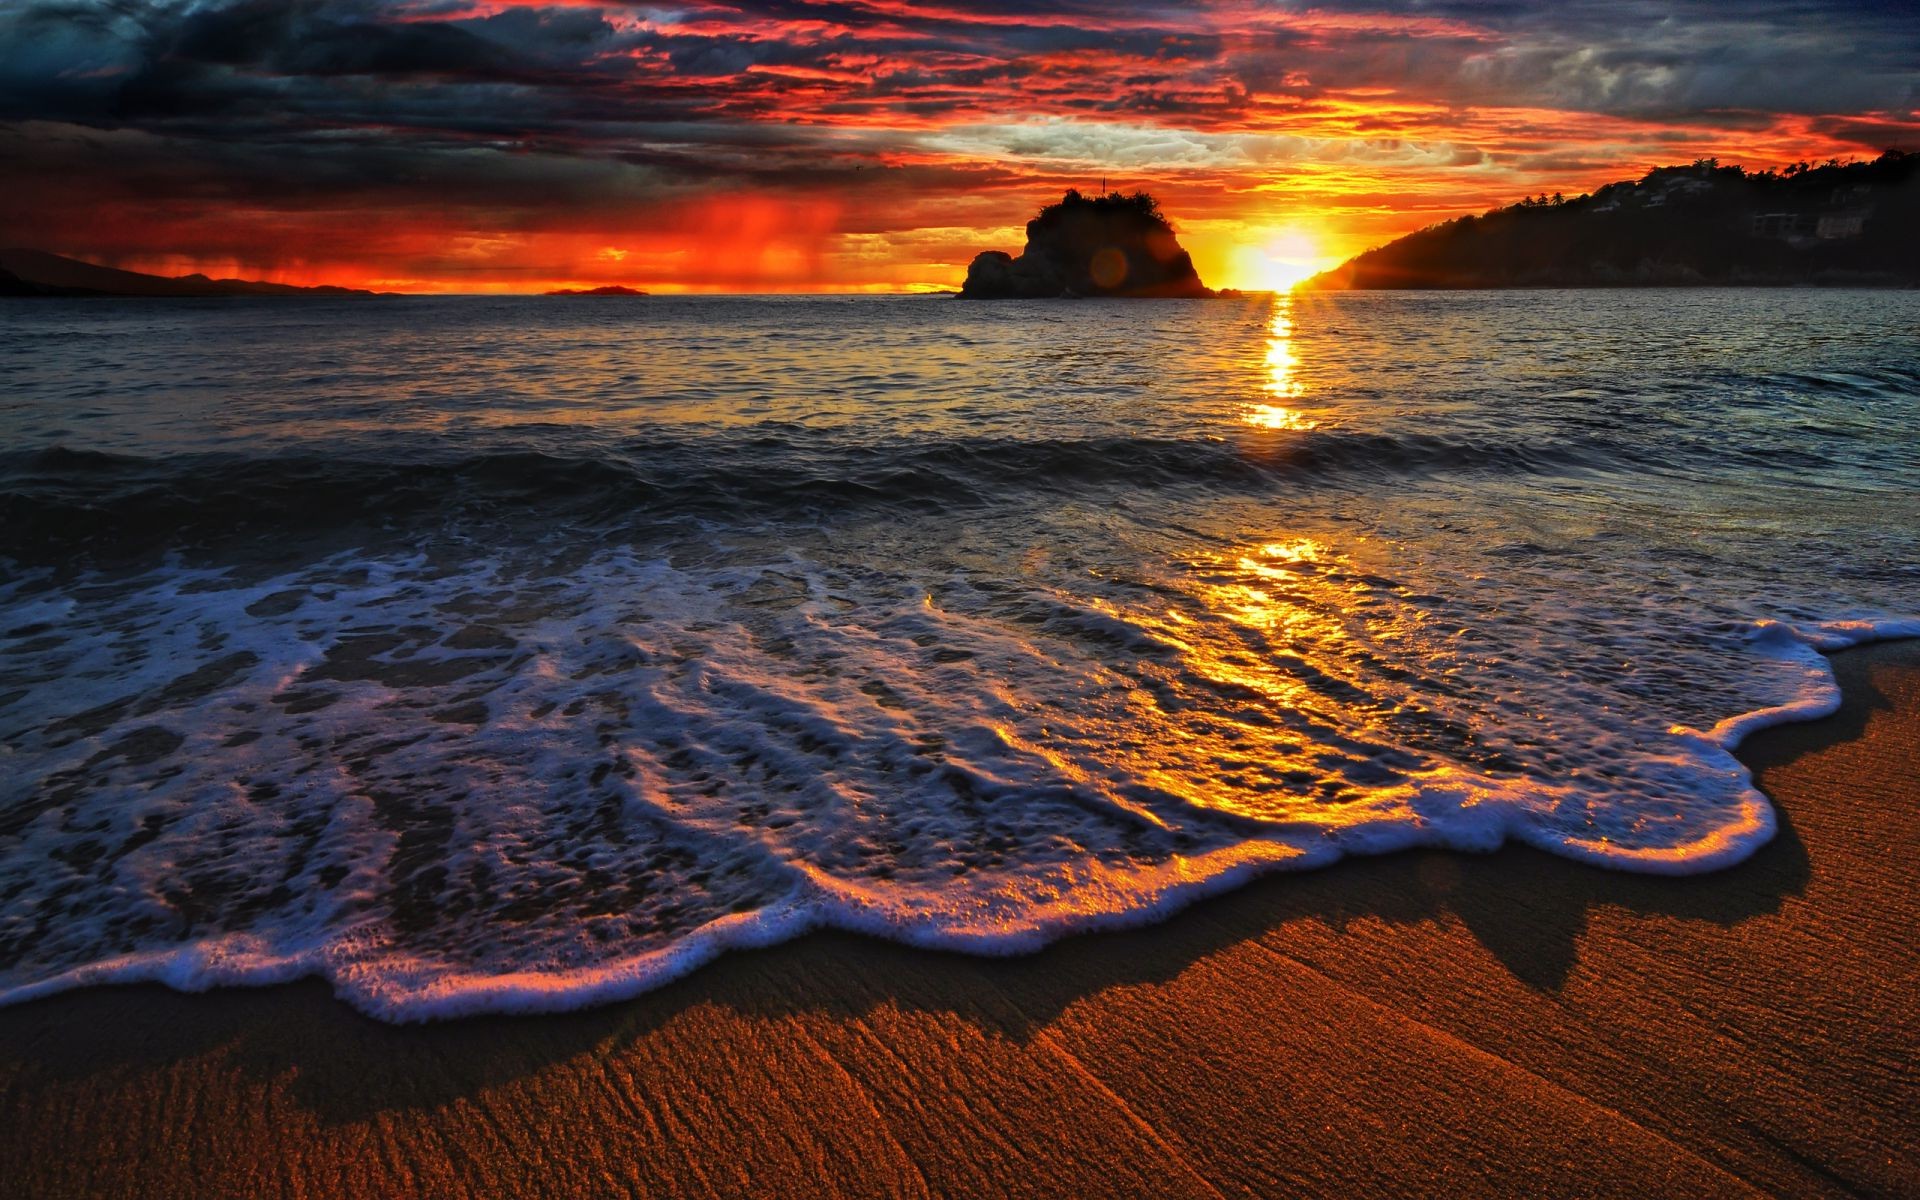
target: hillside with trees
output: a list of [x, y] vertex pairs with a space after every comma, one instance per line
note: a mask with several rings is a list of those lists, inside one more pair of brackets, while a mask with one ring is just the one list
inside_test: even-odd
[[1301, 285], [1304, 289], [1481, 288], [1568, 286], [1920, 286], [1920, 155], [1891, 150], [1870, 162], [1797, 163], [1782, 170], [1751, 172], [1710, 159], [1655, 169], [1639, 180], [1610, 184], [1586, 196], [1534, 196], [1510, 206], [1430, 227], [1365, 253]]

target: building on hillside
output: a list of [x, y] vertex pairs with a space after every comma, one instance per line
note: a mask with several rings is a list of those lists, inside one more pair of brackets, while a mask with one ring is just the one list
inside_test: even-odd
[[1862, 234], [1868, 213], [1865, 209], [1851, 209], [1825, 213], [1819, 216], [1815, 229], [1815, 237], [1825, 240], [1832, 240], [1856, 237]]
[[1751, 232], [1753, 236], [1766, 238], [1791, 239], [1807, 236], [1810, 231], [1808, 218], [1805, 214], [1794, 212], [1755, 213], [1751, 219]]

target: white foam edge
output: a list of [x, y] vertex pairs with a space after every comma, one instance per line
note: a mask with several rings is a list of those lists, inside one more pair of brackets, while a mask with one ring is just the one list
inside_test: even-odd
[[1770, 621], [1758, 623], [1748, 640], [1762, 652], [1804, 665], [1816, 689], [1791, 702], [1727, 718], [1705, 732], [1675, 726], [1674, 732], [1690, 749], [1723, 759], [1746, 783], [1740, 822], [1693, 843], [1647, 851], [1557, 837], [1527, 827], [1498, 806], [1467, 827], [1385, 822], [1346, 828], [1309, 846], [1256, 839], [1134, 873], [1126, 907], [1093, 910], [1057, 905], [1040, 908], [1028, 920], [989, 929], [945, 924], [880, 903], [857, 888], [808, 873], [791, 895], [756, 912], [724, 916], [690, 932], [672, 946], [585, 969], [478, 975], [436, 974], [428, 986], [399, 996], [388, 993], [379, 969], [340, 960], [338, 948], [352, 931], [337, 931], [321, 942], [274, 954], [257, 935], [242, 932], [97, 961], [0, 992], [1, 1007], [91, 985], [158, 983], [186, 993], [226, 986], [266, 986], [316, 975], [327, 979], [340, 999], [365, 1015], [398, 1024], [494, 1013], [531, 1014], [566, 1012], [626, 1000], [680, 979], [728, 950], [768, 947], [827, 927], [925, 949], [1004, 957], [1033, 953], [1068, 935], [1123, 930], [1156, 924], [1200, 900], [1240, 888], [1257, 877], [1281, 871], [1318, 868], [1348, 855], [1376, 855], [1420, 847], [1487, 853], [1512, 839], [1578, 862], [1637, 873], [1676, 875], [1701, 873], [1735, 865], [1770, 840], [1777, 826], [1771, 805], [1731, 751], [1760, 728], [1830, 716], [1841, 704], [1840, 688], [1824, 653], [1875, 642], [1920, 636], [1920, 618], [1825, 621], [1805, 627]]
[[1760, 621], [1749, 636], [1749, 642], [1764, 653], [1804, 665], [1816, 690], [1787, 703], [1726, 718], [1706, 731], [1690, 731], [1730, 753], [1751, 733], [1778, 725], [1816, 720], [1834, 714], [1843, 703], [1836, 676], [1826, 655], [1870, 643], [1920, 637], [1920, 617], [1875, 619], [1844, 619], [1799, 626], [1777, 621]]

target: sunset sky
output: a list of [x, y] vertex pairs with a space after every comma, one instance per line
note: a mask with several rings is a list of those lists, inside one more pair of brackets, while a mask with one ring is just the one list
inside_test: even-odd
[[1208, 284], [1249, 287], [1281, 282], [1428, 223], [1544, 191], [1574, 193], [1657, 166], [1711, 155], [1753, 167], [1920, 147], [1920, 6], [1884, 3], [1366, 3], [812, 0], [654, 5], [473, 2], [469, 0], [9, 0], [0, 10], [0, 211], [4, 241], [139, 269], [432, 291], [513, 291], [619, 282], [661, 291], [887, 290], [954, 287], [979, 249], [1019, 250], [1024, 220], [1067, 187], [1145, 189], [1160, 197]]

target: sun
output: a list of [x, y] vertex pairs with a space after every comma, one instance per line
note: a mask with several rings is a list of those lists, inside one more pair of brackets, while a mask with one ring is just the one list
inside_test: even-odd
[[1295, 226], [1262, 230], [1235, 248], [1230, 261], [1231, 286], [1249, 290], [1287, 291], [1306, 279], [1335, 264], [1312, 232]]

